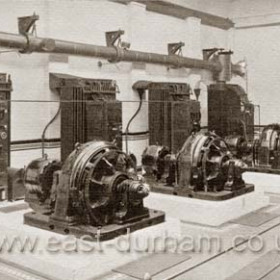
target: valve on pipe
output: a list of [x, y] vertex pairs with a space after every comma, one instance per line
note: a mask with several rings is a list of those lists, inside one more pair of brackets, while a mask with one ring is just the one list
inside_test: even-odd
[[24, 180], [26, 191], [26, 200], [34, 212], [25, 214], [23, 221], [27, 224], [65, 234], [73, 234], [79, 237], [90, 234], [94, 239], [107, 240], [127, 232], [127, 230], [132, 231], [156, 224], [164, 221], [164, 213], [145, 208], [142, 200], [149, 195], [149, 185], [142, 180], [136, 173], [133, 160], [126, 154], [121, 151], [112, 143], [94, 141], [81, 145], [77, 145], [75, 150], [71, 153], [62, 165], [45, 158], [32, 161], [26, 168]]
[[[245, 183], [242, 177], [242, 174], [247, 166], [243, 161], [234, 157], [225, 141], [213, 133], [193, 133], [186, 141], [178, 154], [174, 155], [167, 153], [164, 159], [160, 159], [160, 152], [153, 155], [149, 152], [150, 148], [146, 149], [142, 156], [142, 162], [150, 184], [153, 191], [173, 194], [177, 195], [210, 200], [225, 200], [254, 190], [254, 186]], [[153, 168], [153, 175], [148, 172], [149, 168], [147, 158], [153, 157], [153, 161], [149, 162], [156, 162]], [[161, 166], [163, 162], [165, 167]]]

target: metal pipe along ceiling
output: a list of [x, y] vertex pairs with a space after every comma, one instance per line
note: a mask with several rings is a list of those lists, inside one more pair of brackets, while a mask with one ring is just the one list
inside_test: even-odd
[[130, 62], [142, 62], [162, 65], [209, 70], [213, 72], [218, 72], [222, 70], [220, 63], [217, 61], [208, 61], [200, 59], [196, 59], [174, 55], [168, 55], [144, 52], [123, 49], [114, 47], [110, 47], [65, 41], [53, 39], [33, 37], [34, 36], [26, 37], [22, 35], [0, 32], [0, 47], [16, 49], [25, 52], [53, 53], [80, 56], [102, 58], [115, 62], [123, 61]]

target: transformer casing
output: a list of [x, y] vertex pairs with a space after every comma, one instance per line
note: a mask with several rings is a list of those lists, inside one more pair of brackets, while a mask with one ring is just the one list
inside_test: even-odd
[[215, 131], [216, 134], [222, 137], [226, 137], [232, 135], [245, 136], [248, 141], [253, 141], [254, 137], [254, 105], [249, 102], [247, 94], [241, 86], [233, 84], [219, 83], [215, 84], [211, 84], [208, 88], [208, 131]]
[[192, 132], [194, 123], [199, 123], [201, 115], [200, 114], [200, 104], [198, 101], [190, 99], [190, 86], [185, 83], [152, 83], [149, 87], [149, 125], [150, 145], [157, 145], [169, 147], [171, 151], [175, 153], [179, 151], [186, 139]]
[[58, 91], [60, 95], [61, 105], [61, 160], [64, 161], [74, 148], [76, 143], [83, 143], [94, 140], [99, 140], [112, 141], [116, 139], [119, 147], [121, 147], [122, 104], [116, 98], [117, 87], [115, 81], [102, 79], [87, 79], [69, 75], [61, 74], [50, 74], [50, 88]]

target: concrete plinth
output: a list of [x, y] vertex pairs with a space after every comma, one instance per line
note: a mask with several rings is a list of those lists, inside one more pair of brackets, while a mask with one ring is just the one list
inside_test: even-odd
[[[180, 232], [180, 221], [173, 219], [169, 219], [165, 222], [138, 230], [128, 235], [126, 234], [108, 241], [100, 242], [87, 241], [89, 236], [82, 240], [70, 235], [62, 235], [42, 229], [25, 225], [23, 221], [24, 214], [30, 212], [30, 209], [6, 213], [0, 211], [0, 217], [1, 223], [0, 227], [1, 235], [0, 241], [3, 242], [4, 237], [10, 244], [16, 237], [22, 245], [26, 239], [29, 241], [24, 251], [20, 251], [19, 242], [12, 251], [8, 251], [6, 247], [1, 250], [0, 259], [0, 264], [6, 264], [22, 271], [22, 279], [28, 279], [26, 274], [30, 273], [39, 277], [29, 279], [75, 280], [99, 279], [105, 274], [118, 267], [141, 258], [149, 253], [145, 249], [145, 243], [156, 238], [162, 238], [166, 236], [177, 236]], [[14, 202], [12, 203], [2, 203], [6, 207], [24, 203], [22, 202]], [[32, 251], [30, 245], [34, 244]]]
[[155, 209], [164, 211], [167, 216], [177, 218], [185, 222], [193, 223], [217, 227], [241, 216], [266, 206], [269, 204], [269, 198], [265, 196], [260, 192], [254, 192], [223, 201], [210, 201], [198, 199], [151, 192], [148, 198], [145, 199], [145, 205], [148, 207], [152, 207]]
[[246, 182], [251, 183], [255, 185], [255, 191], [256, 191], [263, 194], [263, 195], [268, 197], [270, 201], [270, 203], [279, 204], [280, 204], [280, 176], [275, 174], [260, 173], [252, 172], [247, 172], [243, 174], [243, 177]]

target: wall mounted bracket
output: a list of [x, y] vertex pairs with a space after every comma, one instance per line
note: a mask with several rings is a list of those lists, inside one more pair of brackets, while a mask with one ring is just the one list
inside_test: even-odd
[[213, 55], [219, 51], [223, 51], [225, 49], [221, 48], [210, 48], [208, 49], [203, 49], [203, 60], [204, 60], [208, 61], [212, 56]]
[[20, 34], [26, 37], [26, 45], [20, 50], [18, 51], [21, 53], [30, 53], [32, 52], [32, 48], [30, 46], [30, 36], [32, 36], [36, 35], [36, 26], [35, 24], [38, 19], [39, 21], [39, 16], [34, 13], [34, 14], [30, 16], [18, 17], [18, 28], [19, 34]]
[[35, 24], [38, 19], [39, 21], [39, 16], [34, 13], [34, 14], [30, 16], [20, 17], [18, 19], [18, 30], [20, 34], [24, 35], [28, 34], [32, 34], [36, 33], [36, 26]]
[[124, 55], [124, 50], [126, 50], [130, 48], [130, 43], [122, 41], [121, 39], [121, 35], [125, 34], [124, 30], [119, 30], [115, 31], [105, 32], [106, 37], [106, 41], [107, 47], [111, 47], [115, 48], [116, 52], [116, 57], [108, 60], [111, 63], [116, 63], [122, 60]]
[[117, 39], [119, 44], [121, 40], [121, 35], [125, 34], [124, 33], [124, 30], [116, 30], [118, 31], [114, 31], [106, 32], [106, 41], [107, 47], [114, 47]]
[[177, 43], [172, 43], [168, 44], [168, 54], [171, 55], [181, 55], [182, 57], [182, 47], [186, 45], [185, 44], [184, 42], [179, 42]]

